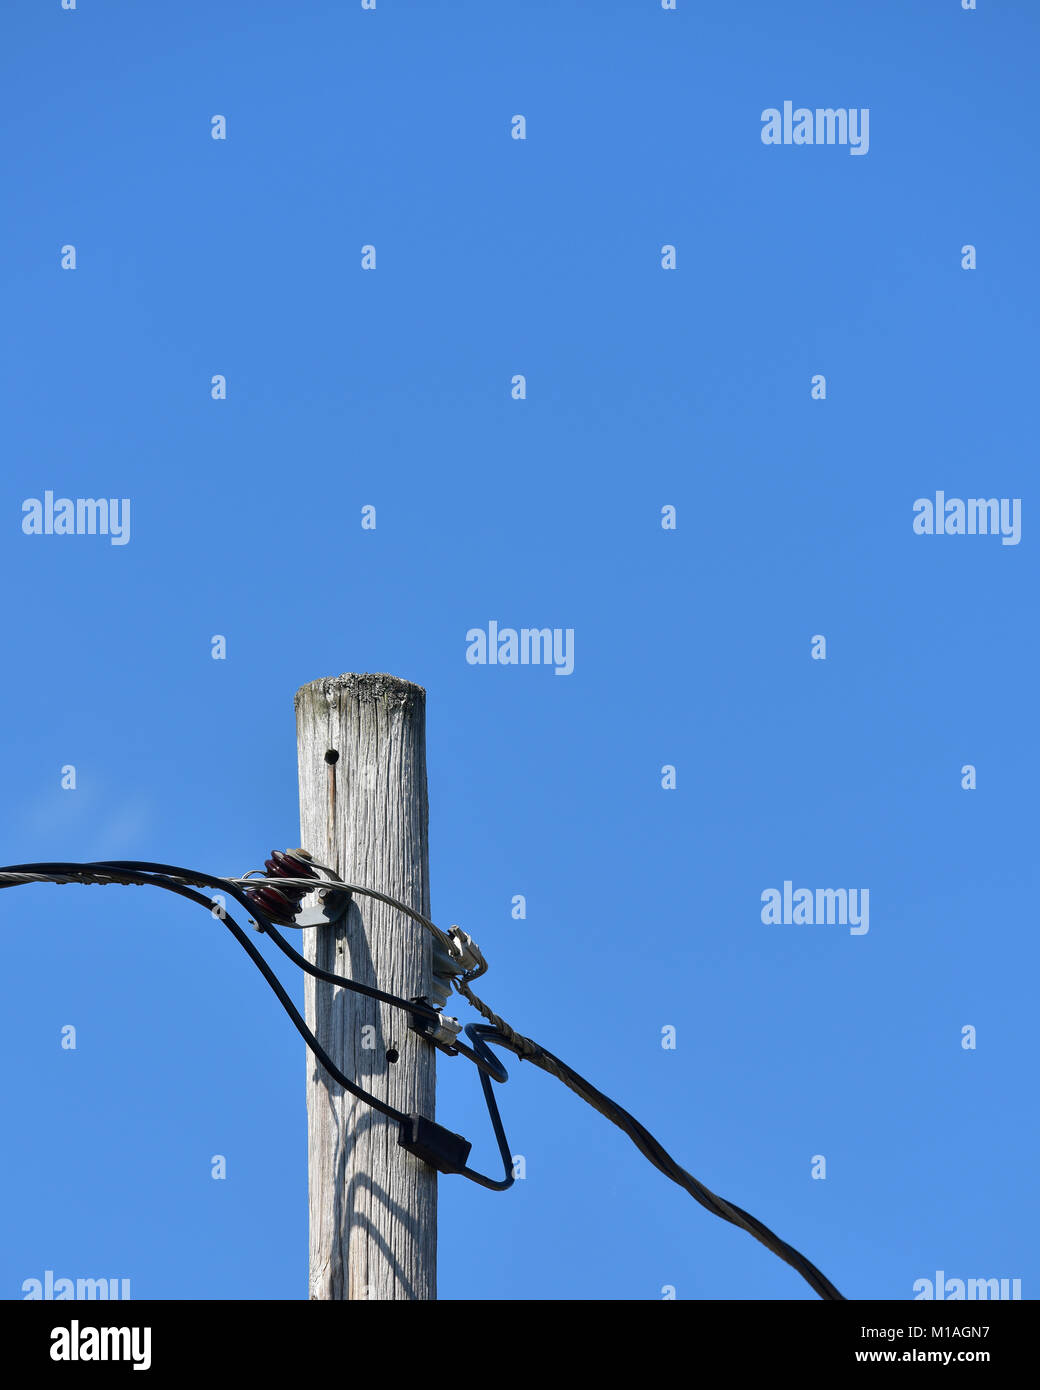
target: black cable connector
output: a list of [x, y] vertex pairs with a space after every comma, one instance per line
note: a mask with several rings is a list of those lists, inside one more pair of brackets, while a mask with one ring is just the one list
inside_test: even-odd
[[449, 1174], [464, 1172], [472, 1145], [462, 1136], [454, 1133], [420, 1114], [410, 1112], [400, 1124], [398, 1144], [438, 1171]]

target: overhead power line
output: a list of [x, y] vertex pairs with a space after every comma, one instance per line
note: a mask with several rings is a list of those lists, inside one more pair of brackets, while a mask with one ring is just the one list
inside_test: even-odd
[[[505, 1048], [553, 1076], [628, 1135], [644, 1157], [714, 1215], [746, 1231], [798, 1272], [823, 1300], [844, 1301], [844, 1296], [811, 1262], [746, 1211], [714, 1193], [685, 1170], [639, 1121], [547, 1049], [516, 1031], [471, 990], [470, 982], [485, 973], [488, 966], [475, 942], [455, 926], [447, 934], [415, 909], [374, 889], [341, 882], [332, 870], [315, 862], [305, 850], [274, 851], [264, 874], [230, 878], [148, 861], [102, 861], [91, 863], [35, 863], [0, 868], [0, 888], [39, 882], [154, 886], [179, 894], [219, 917], [257, 966], [313, 1055], [338, 1085], [399, 1124], [399, 1143], [440, 1171], [460, 1174], [483, 1186], [502, 1191], [513, 1184], [512, 1161], [491, 1084], [506, 1082], [509, 1074], [488, 1048], [489, 1043]], [[337, 1068], [295, 1007], [275, 973], [243, 928], [201, 891], [205, 887], [232, 896], [288, 959], [312, 976], [407, 1012], [411, 1028], [447, 1054], [467, 1056], [477, 1067], [504, 1170], [503, 1180], [490, 1178], [467, 1167], [470, 1143], [425, 1116], [404, 1113], [364, 1090]], [[443, 1003], [452, 987], [488, 1021], [464, 1027], [471, 1046], [460, 1041], [461, 1025], [424, 998], [407, 1000], [316, 967], [292, 947], [278, 931], [278, 925], [305, 926], [333, 920], [327, 906], [342, 907], [351, 894], [365, 895], [399, 910], [425, 928], [434, 937], [434, 1002]], [[315, 890], [327, 905], [325, 916], [299, 911], [303, 899]]]

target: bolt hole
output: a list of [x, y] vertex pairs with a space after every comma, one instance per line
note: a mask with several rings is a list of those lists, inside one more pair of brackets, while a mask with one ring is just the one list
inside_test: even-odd
[[399, 1059], [399, 1052], [394, 1048], [389, 1048], [386, 1053], [386, 1060], [390, 1063], [396, 1063]]
[[339, 753], [334, 750], [329, 750], [325, 753], [324, 758], [325, 762], [330, 765], [334, 765], [339, 760]]

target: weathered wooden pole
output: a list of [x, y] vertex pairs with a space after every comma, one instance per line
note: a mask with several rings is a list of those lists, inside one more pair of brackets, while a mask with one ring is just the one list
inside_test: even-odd
[[[349, 882], [386, 893], [429, 917], [428, 814], [425, 749], [425, 690], [386, 674], [347, 674], [308, 683], [296, 695], [302, 846]], [[436, 1171], [398, 1145], [399, 1125], [343, 1091], [307, 1053], [311, 1300], [436, 1298]], [[405, 1012], [306, 976], [306, 1022], [343, 1073], [400, 1111], [434, 1117], [436, 1049], [409, 1029]], [[313, 964], [404, 998], [428, 995], [431, 983], [430, 937], [403, 913], [357, 894], [340, 923], [305, 930], [303, 952]]]

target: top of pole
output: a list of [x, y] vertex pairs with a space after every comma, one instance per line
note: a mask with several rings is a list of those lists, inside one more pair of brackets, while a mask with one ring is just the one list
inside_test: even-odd
[[295, 692], [294, 703], [297, 709], [305, 698], [323, 699], [331, 705], [344, 696], [356, 698], [361, 704], [383, 702], [392, 707], [408, 708], [425, 701], [426, 690], [421, 686], [386, 673], [345, 673], [335, 677], [320, 678], [303, 685]]

